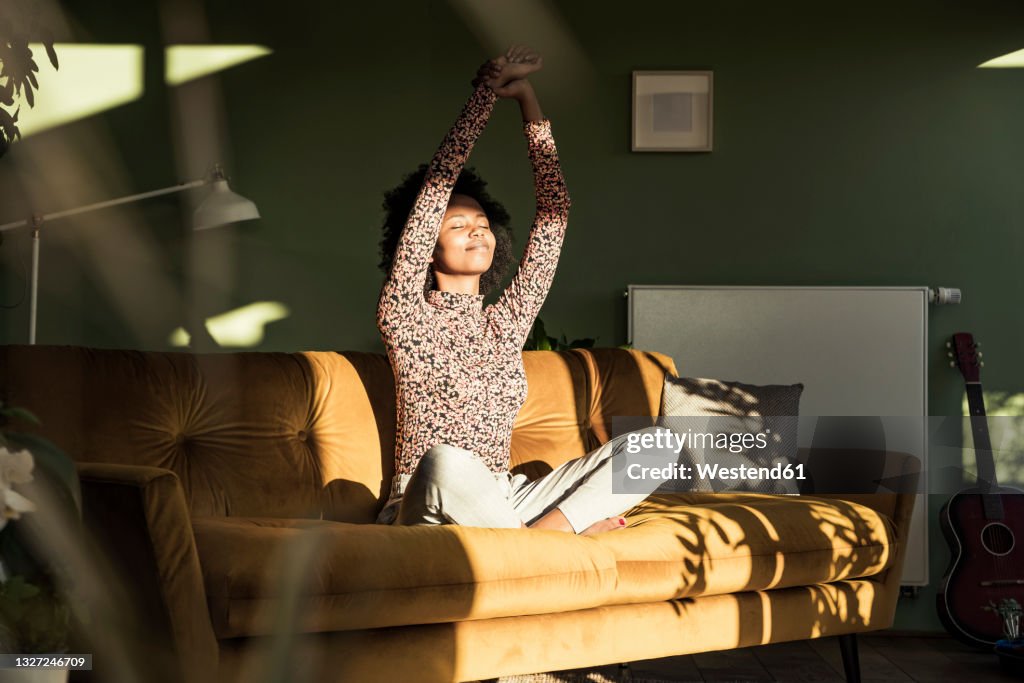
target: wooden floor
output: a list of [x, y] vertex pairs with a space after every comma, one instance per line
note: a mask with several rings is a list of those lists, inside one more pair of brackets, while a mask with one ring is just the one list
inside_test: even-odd
[[[776, 644], [736, 650], [631, 662], [627, 669], [614, 666], [551, 673], [533, 680], [597, 683], [617, 683], [621, 681], [694, 682], [758, 681], [835, 682], [845, 681], [837, 638], [824, 638], [815, 640]], [[1002, 672], [996, 655], [974, 650], [948, 637], [918, 637], [871, 635], [857, 635], [862, 682], [937, 682], [966, 681], [970, 683], [1002, 682], [1020, 680]], [[499, 681], [513, 683], [532, 680], [526, 677], [507, 677]]]

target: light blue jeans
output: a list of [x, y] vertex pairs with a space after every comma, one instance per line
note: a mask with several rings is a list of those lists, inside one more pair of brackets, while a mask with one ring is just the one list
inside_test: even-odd
[[612, 493], [613, 455], [624, 449], [627, 434], [611, 440], [588, 454], [564, 463], [542, 478], [530, 482], [523, 474], [512, 475], [509, 471], [495, 473], [472, 451], [444, 444], [433, 447], [423, 456], [412, 474], [400, 474], [393, 477], [390, 497], [377, 519], [376, 523], [406, 525], [453, 523], [466, 526], [497, 528], [519, 528], [522, 522], [528, 525], [557, 507], [564, 515], [576, 533], [603, 519], [624, 513], [647, 498], [661, 482], [650, 479], [648, 490], [626, 493]]

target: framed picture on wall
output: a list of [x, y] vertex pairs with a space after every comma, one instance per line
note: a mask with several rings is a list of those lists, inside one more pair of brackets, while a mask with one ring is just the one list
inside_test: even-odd
[[712, 152], [713, 128], [713, 71], [633, 71], [632, 151]]

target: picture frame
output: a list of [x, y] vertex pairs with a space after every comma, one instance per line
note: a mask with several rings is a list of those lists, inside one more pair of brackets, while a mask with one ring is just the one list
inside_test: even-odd
[[713, 147], [713, 71], [633, 71], [632, 152], [711, 152]]

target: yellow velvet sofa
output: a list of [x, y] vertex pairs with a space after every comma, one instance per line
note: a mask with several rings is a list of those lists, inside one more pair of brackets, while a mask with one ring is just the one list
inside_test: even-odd
[[[628, 528], [591, 537], [548, 531], [432, 526], [396, 527], [372, 524], [390, 488], [395, 425], [394, 384], [386, 356], [351, 352], [189, 354], [14, 345], [0, 347], [0, 399], [33, 410], [43, 421], [39, 431], [73, 457], [80, 473], [89, 546], [119, 606], [110, 622], [92, 623], [79, 645], [95, 653], [92, 676], [73, 674], [72, 681], [466, 681], [877, 630], [892, 625], [914, 495], [778, 496], [747, 493], [656, 494], [626, 513]], [[534, 478], [608, 440], [613, 415], [657, 415], [664, 376], [675, 371], [672, 360], [655, 352], [598, 349], [523, 353], [530, 390], [512, 436], [512, 468]], [[844, 656], [855, 666], [856, 640], [846, 637]]]

